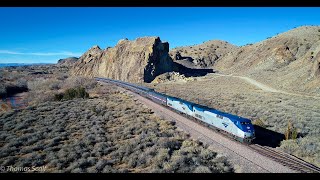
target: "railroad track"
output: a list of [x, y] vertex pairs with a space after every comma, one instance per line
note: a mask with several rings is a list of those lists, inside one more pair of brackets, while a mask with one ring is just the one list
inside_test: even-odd
[[302, 173], [320, 173], [320, 168], [299, 158], [289, 154], [279, 151], [278, 151], [266, 146], [262, 146], [257, 144], [250, 144], [249, 147], [260, 154], [270, 158], [277, 162], [278, 162], [283, 165], [288, 167], [289, 168]]
[[[229, 139], [233, 140], [235, 142], [245, 145], [254, 151], [279, 163], [295, 171], [303, 173], [320, 173], [320, 168], [297, 157], [280, 151], [278, 151], [266, 146], [262, 146], [257, 144], [250, 144], [250, 145], [242, 143], [233, 139], [229, 137]], [[189, 116], [182, 114], [171, 109], [167, 107], [160, 105], [163, 107], [169, 110], [184, 116], [185, 117], [200, 125], [208, 128], [212, 130], [216, 130], [202, 123], [201, 123], [194, 118], [192, 118]], [[207, 139], [212, 140], [211, 138], [201, 132], [194, 129], [196, 131], [203, 136], [203, 138]], [[191, 128], [184, 124], [183, 122], [179, 122], [188, 129]], [[125, 89], [137, 95], [142, 96], [138, 94], [127, 89]], [[225, 133], [219, 133], [222, 135], [228, 137]], [[243, 157], [244, 158], [248, 160], [247, 158]], [[170, 118], [174, 119], [173, 117]]]

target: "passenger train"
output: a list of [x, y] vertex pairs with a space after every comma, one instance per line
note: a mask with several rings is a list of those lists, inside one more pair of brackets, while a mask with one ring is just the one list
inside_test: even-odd
[[157, 103], [170, 108], [174, 110], [192, 117], [198, 120], [204, 124], [208, 126], [212, 127], [221, 132], [221, 131], [235, 139], [241, 142], [248, 144], [252, 142], [255, 137], [255, 131], [251, 122], [251, 120], [214, 109], [210, 108], [190, 102], [184, 100], [179, 98], [173, 97], [157, 92], [153, 89], [137, 85], [130, 83], [112, 79], [95, 77], [96, 80], [99, 81], [114, 84], [123, 88], [128, 89], [143, 96], [148, 98]]

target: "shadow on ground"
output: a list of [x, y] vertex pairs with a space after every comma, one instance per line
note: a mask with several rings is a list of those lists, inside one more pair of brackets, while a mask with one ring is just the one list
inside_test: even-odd
[[256, 134], [256, 138], [253, 142], [254, 144], [258, 144], [264, 146], [268, 146], [274, 148], [280, 146], [280, 142], [285, 139], [285, 138], [284, 134], [279, 133], [259, 126], [254, 125], [255, 130]]
[[212, 69], [199, 69], [189, 68], [178, 63], [174, 62], [174, 71], [179, 72], [179, 73], [184, 75], [186, 77], [199, 77], [207, 75], [209, 73], [213, 73], [217, 72]]

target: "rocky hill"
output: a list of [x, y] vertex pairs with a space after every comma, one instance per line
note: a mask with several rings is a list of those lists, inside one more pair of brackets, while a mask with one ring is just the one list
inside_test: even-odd
[[169, 43], [161, 41], [159, 37], [144, 37], [131, 41], [124, 39], [120, 40], [115, 47], [102, 50], [99, 46], [95, 46], [90, 49], [80, 57], [71, 70], [71, 75], [82, 75], [92, 77], [98, 76], [101, 77], [105, 77], [132, 82], [150, 82], [158, 75], [167, 72], [172, 71], [173, 66], [173, 62], [168, 53], [169, 51]]
[[192, 46], [178, 47], [171, 50], [170, 51], [170, 55], [173, 59], [176, 62], [190, 68], [210, 68], [214, 66], [215, 62], [221, 59], [222, 59], [230, 52], [236, 51], [239, 47], [236, 46], [229, 43], [225, 41], [216, 40], [212, 40], [206, 42], [202, 44]]
[[58, 60], [57, 65], [66, 66], [71, 66], [80, 58], [74, 57], [68, 57], [70, 58], [60, 59]]
[[277, 88], [286, 90], [313, 93], [320, 93], [320, 78], [319, 74], [320, 62], [320, 26], [302, 26], [269, 38], [263, 41], [254, 44], [241, 47], [229, 53], [215, 63], [214, 69], [228, 73], [233, 73], [246, 75]]
[[248, 76], [273, 87], [290, 91], [313, 93], [320, 94], [320, 26], [302, 26], [266, 39], [266, 40], [253, 44], [249, 44], [245, 46], [239, 47], [228, 43], [224, 41], [209, 41], [199, 45], [175, 48], [170, 51], [171, 56], [175, 62], [191, 68], [212, 68], [216, 71], [222, 72], [228, 74], [236, 74]]

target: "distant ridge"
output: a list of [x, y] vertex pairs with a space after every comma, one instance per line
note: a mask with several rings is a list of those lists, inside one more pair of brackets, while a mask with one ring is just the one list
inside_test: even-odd
[[38, 65], [49, 65], [54, 63], [0, 63], [0, 68], [3, 67], [9, 67], [13, 66], [11, 67], [23, 66]]

